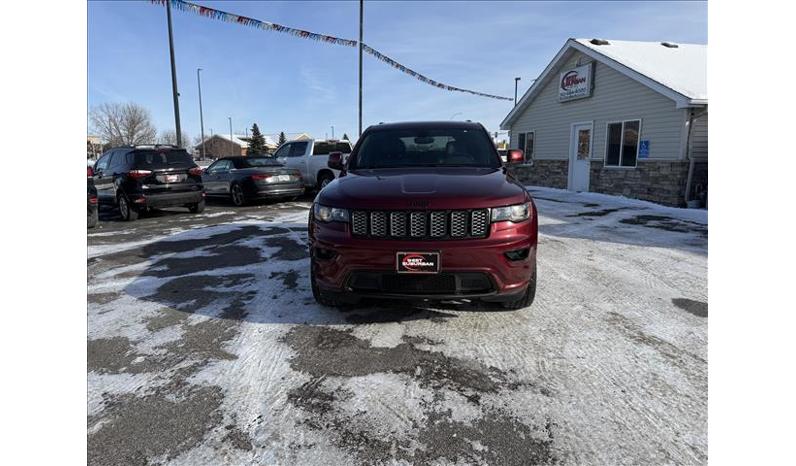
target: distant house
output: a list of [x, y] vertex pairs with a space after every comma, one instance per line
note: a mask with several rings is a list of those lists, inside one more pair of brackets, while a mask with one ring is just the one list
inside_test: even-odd
[[103, 151], [103, 144], [99, 136], [87, 135], [87, 158], [93, 159], [97, 159], [101, 155]]
[[[220, 134], [216, 134], [194, 147], [194, 153], [198, 156], [202, 156], [210, 158], [216, 158], [228, 156], [244, 156], [248, 155], [249, 142], [251, 138], [244, 135], [233, 135], [231, 140], [229, 135]], [[268, 152], [274, 151], [278, 146], [270, 136], [264, 136], [266, 148]]]
[[638, 42], [592, 39], [569, 39], [500, 125], [510, 132], [510, 147], [524, 150], [526, 163], [513, 168], [517, 176], [527, 184], [622, 195], [675, 206], [680, 206], [706, 192], [708, 177], [708, 105], [706, 77], [707, 45], [662, 42]]

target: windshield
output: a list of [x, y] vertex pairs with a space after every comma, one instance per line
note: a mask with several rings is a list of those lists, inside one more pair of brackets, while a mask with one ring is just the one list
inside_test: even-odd
[[250, 167], [248, 168], [257, 167], [263, 167], [282, 166], [283, 164], [278, 161], [274, 159], [262, 157], [253, 158], [253, 157], [240, 158], [240, 162], [243, 167]]
[[182, 167], [191, 167], [195, 165], [191, 156], [184, 150], [164, 150], [160, 151], [154, 150], [139, 150], [134, 153], [134, 165], [140, 169], [152, 169]]
[[378, 130], [365, 135], [355, 157], [350, 163], [349, 170], [406, 167], [473, 167], [496, 168], [501, 165], [492, 143], [484, 131], [479, 129], [451, 128], [425, 129], [418, 128], [415, 129]]

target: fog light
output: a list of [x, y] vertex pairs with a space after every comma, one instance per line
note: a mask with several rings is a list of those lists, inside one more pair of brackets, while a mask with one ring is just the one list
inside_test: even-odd
[[516, 261], [523, 260], [527, 258], [529, 254], [530, 248], [523, 248], [525, 249], [520, 249], [512, 251], [505, 252], [504, 254], [506, 258], [512, 261]]
[[315, 248], [314, 250], [316, 258], [322, 260], [328, 260], [333, 259], [336, 255], [337, 253], [335, 251], [322, 248]]

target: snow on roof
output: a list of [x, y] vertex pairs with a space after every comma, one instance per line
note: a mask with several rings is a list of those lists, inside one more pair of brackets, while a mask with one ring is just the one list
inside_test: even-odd
[[707, 100], [707, 45], [699, 44], [667, 43], [676, 45], [676, 47], [668, 47], [659, 42], [648, 42], [607, 40], [608, 45], [595, 45], [591, 39], [574, 39], [577, 43], [601, 54], [693, 100]]
[[[237, 134], [233, 134], [232, 142], [238, 145], [242, 148], [248, 148], [251, 137], [246, 135]], [[273, 147], [277, 146], [276, 142], [268, 135], [263, 135], [265, 142], [266, 146]], [[228, 141], [230, 140], [230, 136], [226, 134], [219, 133], [214, 135], [222, 138]]]
[[591, 39], [569, 39], [500, 124], [501, 129], [508, 129], [511, 124], [530, 104], [543, 87], [554, 77], [566, 58], [571, 56], [573, 50], [583, 53], [601, 62], [627, 76], [674, 100], [678, 108], [707, 105], [707, 46], [699, 44], [678, 44], [666, 42], [646, 42]]

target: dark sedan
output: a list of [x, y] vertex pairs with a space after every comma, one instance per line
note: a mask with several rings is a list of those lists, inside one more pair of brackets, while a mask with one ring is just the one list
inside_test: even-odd
[[301, 174], [298, 170], [287, 168], [280, 162], [272, 158], [238, 156], [240, 157], [227, 157], [219, 159], [209, 166], [203, 173], [202, 180], [207, 196], [218, 197], [229, 197], [235, 206], [241, 206], [251, 200], [259, 198], [297, 198], [305, 192]]

